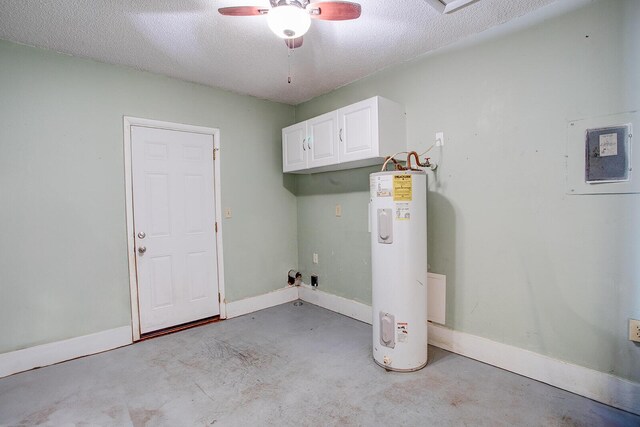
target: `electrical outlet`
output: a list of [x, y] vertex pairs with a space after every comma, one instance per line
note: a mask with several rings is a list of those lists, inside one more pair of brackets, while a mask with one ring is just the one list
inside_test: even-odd
[[633, 319], [629, 319], [629, 340], [632, 341], [640, 343], [640, 320]]
[[335, 216], [337, 217], [341, 217], [342, 215], [342, 208], [340, 204], [337, 204], [335, 207]]
[[317, 253], [313, 253], [313, 262], [314, 264], [318, 264], [318, 255]]
[[438, 132], [435, 134], [436, 144], [434, 145], [439, 146], [443, 146], [444, 144], [444, 132]]
[[227, 207], [226, 209], [225, 207], [225, 218], [231, 218], [232, 216], [232, 212], [231, 208]]

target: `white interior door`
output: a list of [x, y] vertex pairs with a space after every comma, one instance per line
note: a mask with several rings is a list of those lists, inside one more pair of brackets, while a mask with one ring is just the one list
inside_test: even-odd
[[140, 322], [140, 331], [144, 333], [189, 322], [219, 314], [217, 260], [215, 228], [215, 218], [213, 136], [202, 134], [137, 126], [131, 126], [131, 133], [134, 227]]

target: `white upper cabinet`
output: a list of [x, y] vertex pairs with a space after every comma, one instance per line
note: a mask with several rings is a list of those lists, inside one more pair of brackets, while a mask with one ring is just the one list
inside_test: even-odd
[[340, 150], [340, 161], [345, 162], [364, 159], [378, 156], [378, 105], [377, 98], [371, 98], [343, 108], [338, 110]]
[[288, 127], [282, 130], [283, 158], [283, 172], [289, 172], [308, 168], [307, 167], [306, 158], [306, 122], [302, 122]]
[[334, 111], [288, 127], [282, 130], [283, 150], [283, 172], [307, 171], [311, 168], [317, 168], [337, 164], [339, 161], [337, 121], [337, 112]]
[[311, 173], [367, 166], [382, 163], [385, 157], [406, 149], [406, 138], [404, 110], [399, 104], [381, 97], [374, 97], [322, 115], [283, 129], [283, 172]]
[[337, 116], [337, 112], [330, 112], [307, 121], [307, 137], [308, 161], [307, 168], [313, 168], [335, 164], [339, 163], [338, 145]]

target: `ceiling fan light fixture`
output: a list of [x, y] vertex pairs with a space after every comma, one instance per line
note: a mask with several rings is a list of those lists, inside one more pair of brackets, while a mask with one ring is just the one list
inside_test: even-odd
[[286, 39], [301, 37], [307, 32], [311, 24], [311, 19], [307, 10], [299, 6], [291, 4], [286, 4], [270, 9], [267, 18], [269, 28], [279, 37]]

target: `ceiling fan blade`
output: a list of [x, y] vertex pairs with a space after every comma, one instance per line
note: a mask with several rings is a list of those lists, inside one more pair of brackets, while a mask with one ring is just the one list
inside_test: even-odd
[[256, 6], [241, 6], [237, 7], [231, 7], [219, 8], [218, 11], [220, 14], [228, 16], [249, 16], [260, 15], [268, 13], [268, 9], [261, 8]]
[[293, 49], [301, 47], [303, 43], [303, 38], [301, 35], [300, 37], [289, 39], [285, 39], [284, 41], [288, 48]]
[[361, 6], [357, 3], [338, 1], [329, 1], [325, 2], [310, 3], [307, 8], [310, 12], [310, 16], [315, 19], [324, 20], [330, 20], [334, 21], [339, 20], [350, 20], [359, 18], [361, 14]]

